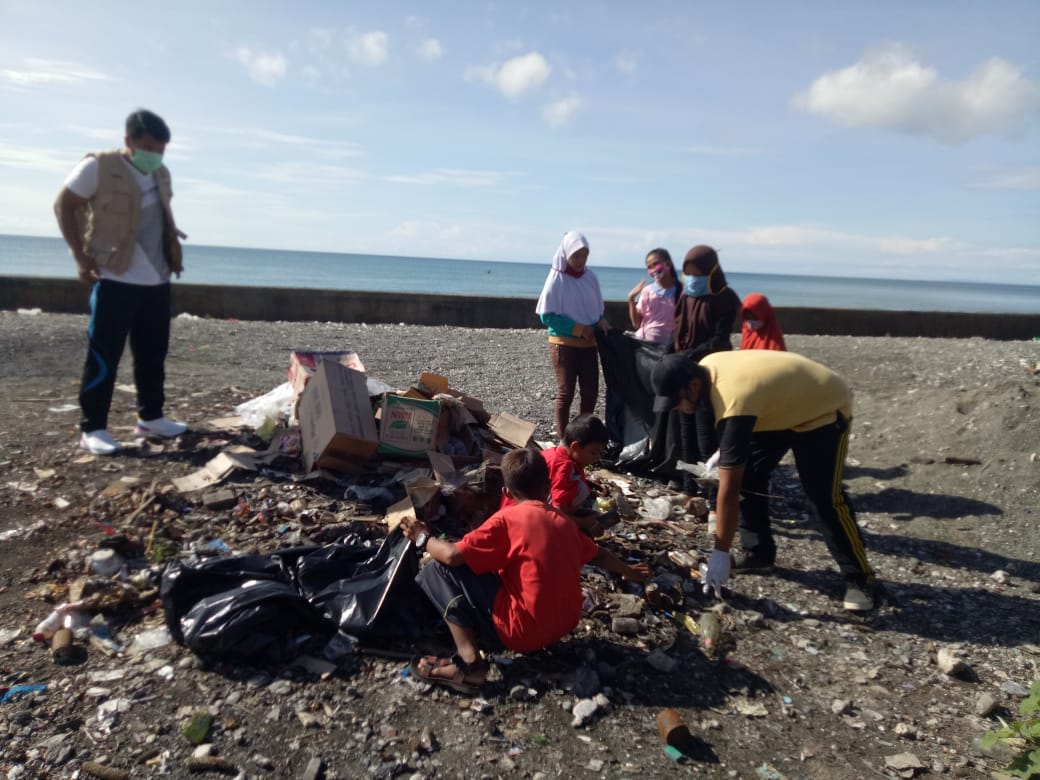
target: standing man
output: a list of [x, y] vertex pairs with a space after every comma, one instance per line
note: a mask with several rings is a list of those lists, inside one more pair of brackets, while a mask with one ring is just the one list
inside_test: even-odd
[[[712, 353], [697, 363], [682, 353], [664, 356], [650, 374], [655, 391], [654, 412], [676, 409], [688, 414], [702, 403], [714, 413], [720, 446], [719, 481], [715, 542], [705, 581], [705, 593], [713, 588], [717, 596], [728, 579], [731, 566], [738, 570], [767, 570], [773, 566], [777, 552], [769, 515], [768, 496], [770, 474], [789, 449], [793, 452], [801, 484], [814, 509], [829, 550], [845, 579], [844, 609], [867, 612], [875, 607], [874, 573], [868, 562], [863, 542], [842, 483], [852, 406], [851, 394], [843, 379], [831, 370], [803, 356], [788, 352], [752, 350]], [[731, 556], [730, 548], [739, 525], [743, 551]]]
[[158, 115], [143, 109], [132, 112], [126, 120], [124, 149], [88, 154], [68, 176], [54, 206], [61, 232], [77, 264], [80, 282], [91, 286], [88, 348], [79, 395], [82, 412], [80, 446], [96, 455], [113, 455], [120, 447], [108, 432], [108, 416], [119, 363], [128, 335], [133, 359], [138, 412], [136, 430], [138, 435], [171, 438], [186, 432], [187, 426], [163, 417], [165, 365], [170, 333], [170, 274], [183, 271], [179, 238], [187, 238], [176, 227], [170, 206], [172, 194], [170, 174], [161, 159], [172, 134], [166, 124]]

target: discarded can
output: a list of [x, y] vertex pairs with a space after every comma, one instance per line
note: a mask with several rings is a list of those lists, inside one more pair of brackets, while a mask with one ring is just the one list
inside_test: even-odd
[[713, 657], [717, 652], [721, 635], [721, 625], [718, 614], [710, 610], [701, 614], [699, 624], [702, 647], [706, 655]]
[[52, 658], [57, 663], [63, 665], [74, 663], [76, 659], [76, 647], [73, 642], [73, 634], [71, 630], [67, 628], [59, 628], [54, 634], [51, 640]]
[[637, 618], [616, 616], [611, 620], [611, 629], [614, 633], [626, 635], [633, 635], [638, 634], [641, 626]]
[[680, 750], [691, 737], [689, 730], [682, 717], [676, 710], [668, 708], [661, 711], [656, 718], [657, 729], [663, 741], [668, 745]]

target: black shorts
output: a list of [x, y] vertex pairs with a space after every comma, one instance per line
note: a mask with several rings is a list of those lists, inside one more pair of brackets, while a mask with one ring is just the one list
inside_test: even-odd
[[450, 567], [432, 560], [417, 574], [416, 581], [429, 598], [445, 621], [477, 632], [482, 644], [491, 649], [504, 649], [495, 629], [492, 614], [496, 595], [501, 586], [500, 577], [494, 573], [476, 574], [467, 566]]

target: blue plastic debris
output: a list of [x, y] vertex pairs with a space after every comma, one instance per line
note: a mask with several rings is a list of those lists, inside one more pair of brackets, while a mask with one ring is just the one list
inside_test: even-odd
[[0, 698], [0, 703], [6, 703], [15, 699], [22, 695], [32, 693], [38, 691], [43, 691], [47, 689], [47, 684], [25, 684], [11, 686]]

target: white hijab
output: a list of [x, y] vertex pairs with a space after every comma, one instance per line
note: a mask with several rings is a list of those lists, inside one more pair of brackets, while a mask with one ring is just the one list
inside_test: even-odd
[[584, 325], [592, 325], [599, 321], [603, 313], [603, 301], [597, 277], [588, 267], [580, 278], [565, 274], [568, 259], [578, 250], [589, 247], [588, 241], [584, 235], [576, 231], [569, 231], [564, 236], [554, 256], [551, 268], [536, 306], [536, 314], [560, 314]]

